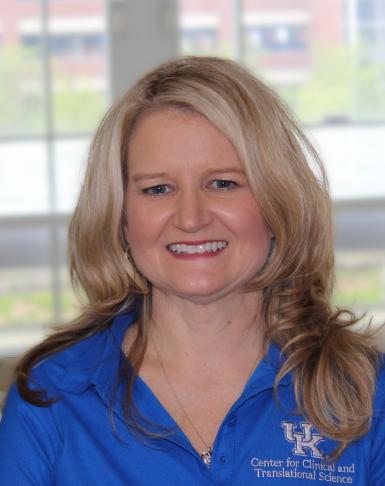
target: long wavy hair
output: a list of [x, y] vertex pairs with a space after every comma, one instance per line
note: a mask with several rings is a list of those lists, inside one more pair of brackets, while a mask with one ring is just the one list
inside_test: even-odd
[[350, 442], [364, 434], [370, 425], [378, 356], [371, 344], [369, 334], [355, 334], [350, 326], [358, 321], [350, 311], [332, 309], [331, 302], [334, 279], [333, 241], [330, 198], [325, 170], [316, 152], [289, 110], [272, 90], [235, 62], [213, 57], [185, 57], [165, 63], [143, 77], [112, 107], [103, 120], [92, 143], [85, 178], [69, 230], [69, 260], [73, 284], [87, 296], [81, 315], [26, 354], [18, 367], [17, 382], [21, 395], [32, 404], [46, 406], [53, 402], [27, 386], [32, 367], [41, 360], [110, 325], [113, 318], [123, 309], [139, 307], [138, 332], [128, 355], [127, 382], [125, 406], [128, 424], [139, 429], [132, 398], [133, 385], [143, 359], [147, 344], [148, 325], [151, 313], [151, 284], [141, 275], [126, 248], [124, 233], [125, 222], [125, 196], [127, 188], [128, 150], [131, 135], [140, 117], [152, 110], [187, 110], [203, 115], [232, 142], [241, 160], [250, 185], [275, 238], [271, 254], [266, 264], [244, 291], [258, 290], [262, 296], [261, 310], [265, 329], [265, 344], [276, 342], [286, 359], [276, 378], [276, 386], [286, 373], [292, 373], [298, 410], [325, 435], [336, 440], [340, 445], [335, 455], [339, 455]]

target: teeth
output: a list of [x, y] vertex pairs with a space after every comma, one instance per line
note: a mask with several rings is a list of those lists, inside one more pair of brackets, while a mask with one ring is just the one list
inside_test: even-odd
[[217, 241], [215, 242], [210, 242], [203, 244], [195, 245], [177, 244], [173, 244], [169, 245], [169, 249], [173, 252], [180, 254], [184, 253], [187, 254], [191, 254], [209, 252], [215, 252], [224, 248], [227, 246], [227, 242], [223, 241]]

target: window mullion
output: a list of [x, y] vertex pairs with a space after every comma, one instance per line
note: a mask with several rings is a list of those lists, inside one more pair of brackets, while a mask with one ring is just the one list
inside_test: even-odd
[[[45, 95], [44, 102], [44, 112], [46, 129], [47, 169], [47, 177], [49, 204], [50, 213], [56, 213], [57, 199], [56, 194], [55, 171], [54, 129], [53, 96], [52, 65], [50, 49], [49, 24], [50, 13], [49, 10], [49, 0], [41, 0], [42, 24], [42, 47], [43, 69], [43, 83]], [[60, 273], [58, 224], [53, 220], [49, 227], [50, 235], [50, 258], [52, 285], [53, 301], [53, 321], [60, 322], [62, 313], [61, 304], [61, 284]]]

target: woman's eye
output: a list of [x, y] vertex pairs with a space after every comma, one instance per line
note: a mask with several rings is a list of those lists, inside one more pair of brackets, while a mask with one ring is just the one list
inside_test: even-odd
[[228, 180], [215, 180], [212, 182], [212, 186], [217, 189], [220, 189], [225, 190], [234, 188], [237, 184], [236, 182]]
[[154, 186], [144, 189], [143, 188], [143, 192], [146, 194], [153, 195], [160, 195], [165, 194], [171, 192], [171, 188], [167, 185], [165, 184], [161, 184], [159, 185]]

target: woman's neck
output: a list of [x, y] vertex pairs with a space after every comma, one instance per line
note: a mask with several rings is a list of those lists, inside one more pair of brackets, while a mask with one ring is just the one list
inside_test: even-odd
[[[261, 353], [263, 342], [263, 327], [260, 317], [260, 298], [258, 293], [242, 293], [225, 297], [218, 301], [210, 303], [198, 304], [155, 291], [152, 300], [152, 320], [149, 331], [149, 337], [155, 344], [161, 353], [163, 359], [169, 363], [188, 368], [195, 368], [216, 369], [225, 365], [231, 367], [233, 363], [249, 363], [253, 356]], [[148, 351], [150, 360], [153, 346], [149, 346]]]

